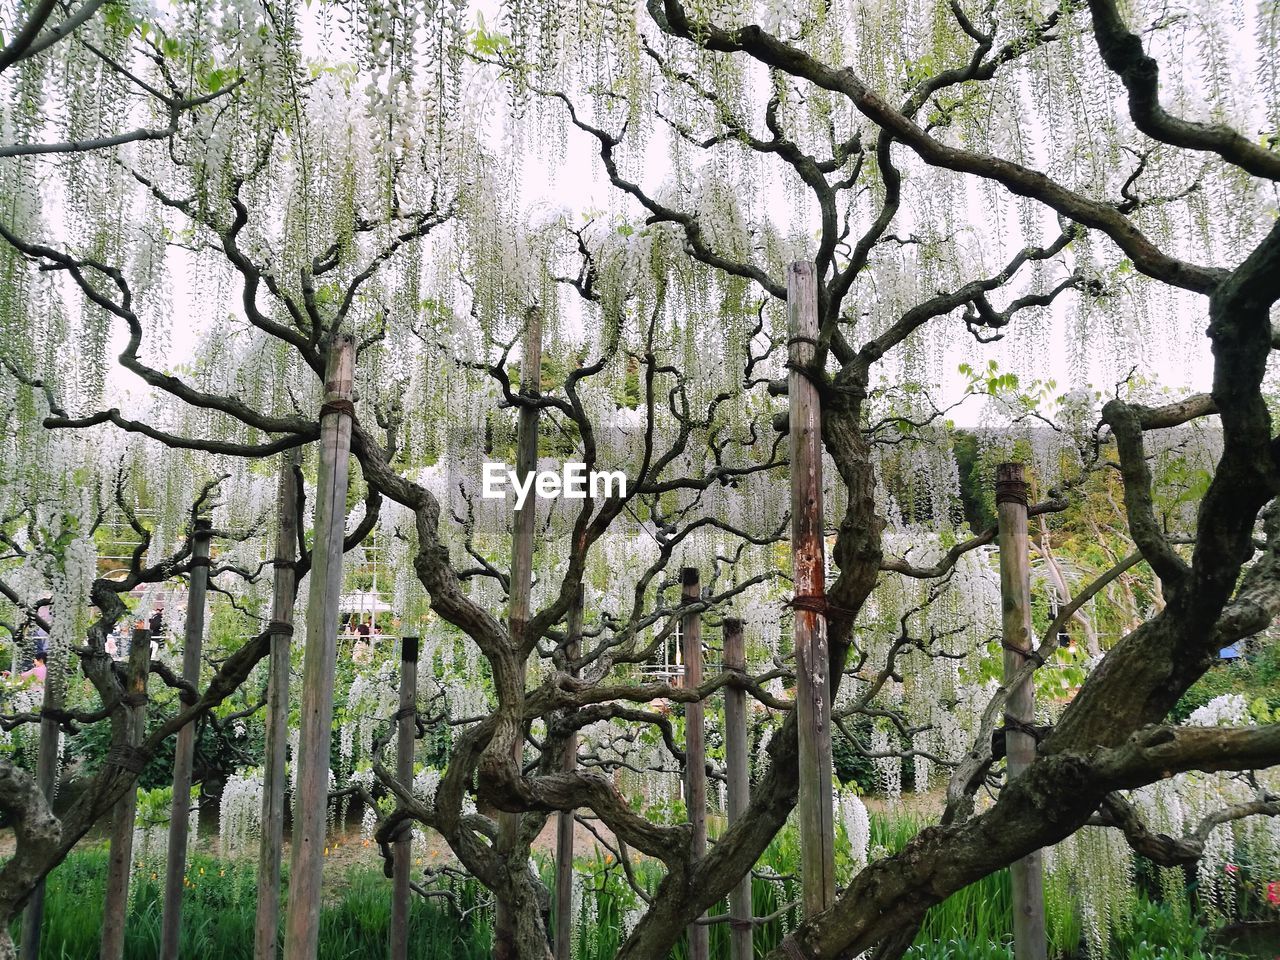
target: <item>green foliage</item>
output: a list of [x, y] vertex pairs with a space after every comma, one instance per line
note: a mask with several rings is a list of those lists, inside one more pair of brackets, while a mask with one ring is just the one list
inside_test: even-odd
[[469, 34], [472, 50], [477, 55], [481, 57], [494, 58], [513, 53], [513, 47], [511, 39], [507, 35], [487, 29], [483, 15], [477, 11], [477, 26]]
[[1134, 909], [1128, 928], [1118, 932], [1112, 947], [1113, 955], [1124, 960], [1226, 960], [1228, 954], [1212, 950], [1207, 943], [1209, 931], [1190, 916], [1186, 908], [1168, 904], [1156, 904], [1142, 899]]
[[[222, 782], [234, 772], [243, 767], [247, 756], [260, 756], [262, 751], [262, 730], [260, 723], [247, 726], [243, 734], [228, 726], [216, 726], [205, 719], [197, 723], [194, 776], [197, 783], [212, 781]], [[101, 767], [111, 743], [111, 730], [109, 721], [101, 721], [84, 727], [68, 741], [66, 756], [75, 762], [74, 775], [78, 778], [89, 778]], [[171, 737], [163, 741], [139, 778], [139, 785], [145, 791], [172, 785], [175, 739]], [[153, 714], [147, 717], [148, 736], [165, 721], [165, 716]]]
[[1013, 954], [1012, 947], [1006, 944], [986, 941], [972, 941], [964, 939], [954, 939], [941, 943], [937, 943], [927, 946], [916, 945], [909, 949], [905, 956], [909, 960], [1012, 960]]
[[979, 531], [995, 526], [996, 516], [987, 489], [989, 483], [981, 473], [979, 466], [981, 453], [977, 436], [970, 431], [957, 430], [952, 437], [953, 452], [956, 459], [960, 483], [960, 496], [965, 518], [972, 530]]
[[[184, 900], [180, 956], [249, 960], [253, 951], [257, 874], [254, 864], [222, 861], [203, 855], [192, 856]], [[81, 960], [98, 955], [107, 863], [106, 848], [77, 851], [49, 875], [41, 953], [42, 960]], [[390, 919], [389, 884], [377, 870], [361, 869], [348, 874], [334, 899], [322, 909], [319, 960], [348, 960], [385, 955]], [[436, 902], [415, 897], [411, 903], [409, 947], [411, 960], [479, 960], [488, 956], [491, 933], [483, 911], [474, 911], [463, 921]], [[151, 960], [158, 955], [163, 875], [145, 868], [133, 878], [125, 947], [125, 960]], [[463, 910], [475, 905], [478, 894], [475, 882], [467, 882], [454, 891]]]
[[[842, 731], [836, 731], [832, 739], [832, 747], [834, 772], [840, 783], [846, 786], [855, 786], [861, 794], [873, 792], [877, 786], [877, 776], [874, 761], [858, 752], [854, 745]], [[861, 740], [864, 747], [869, 744], [873, 725], [871, 718], [859, 715], [850, 722], [856, 734]]]
[[1171, 719], [1180, 722], [1185, 721], [1191, 713], [1218, 697], [1229, 694], [1241, 694], [1249, 704], [1249, 711], [1255, 721], [1262, 723], [1272, 722], [1280, 710], [1280, 645], [1263, 639], [1259, 648], [1234, 661], [1218, 663], [1209, 669], [1183, 696], [1171, 712]]
[[[256, 896], [256, 868], [252, 863], [228, 862], [197, 853], [191, 860], [184, 903], [182, 955], [236, 960], [251, 957]], [[908, 960], [1006, 960], [1012, 956], [1011, 890], [1008, 870], [995, 873], [961, 890], [928, 911]], [[49, 876], [41, 960], [73, 960], [97, 955], [107, 859], [105, 847], [75, 852]], [[450, 879], [448, 890], [455, 901], [413, 899], [410, 920], [410, 957], [414, 960], [481, 960], [489, 955], [492, 934], [486, 894], [473, 879]], [[321, 915], [320, 960], [350, 960], [384, 954], [390, 921], [389, 884], [379, 871], [359, 866], [340, 878]], [[1185, 904], [1159, 904], [1142, 896], [1122, 928], [1114, 931], [1107, 960], [1234, 960], [1238, 956], [1210, 945], [1211, 931], [1193, 917]], [[605, 851], [576, 862], [584, 909], [574, 925], [578, 960], [612, 960], [622, 940], [626, 915], [639, 905], [619, 863]], [[781, 909], [799, 900], [799, 842], [796, 827], [789, 823], [767, 847], [752, 883], [753, 915], [775, 917], [753, 933], [757, 956], [773, 951], [799, 920], [799, 908]], [[147, 960], [158, 952], [162, 874], [156, 866], [143, 866], [133, 879], [126, 943], [126, 960]], [[1046, 887], [1046, 914], [1050, 957], [1060, 960], [1085, 960], [1078, 907], [1070, 890]], [[928, 823], [922, 816], [871, 816], [871, 854], [874, 859], [897, 852]], [[632, 865], [639, 884], [651, 894], [663, 879], [661, 863], [636, 857]], [[721, 922], [710, 927], [711, 958], [727, 960], [729, 927]], [[549, 892], [555, 888], [552, 859], [534, 853], [538, 871]], [[667, 960], [684, 960], [688, 946], [682, 939]], [[709, 911], [713, 917], [725, 911], [723, 903]]]

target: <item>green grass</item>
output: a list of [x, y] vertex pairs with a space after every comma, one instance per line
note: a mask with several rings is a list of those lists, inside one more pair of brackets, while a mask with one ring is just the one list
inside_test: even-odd
[[[231, 863], [199, 855], [192, 857], [184, 906], [181, 956], [249, 960], [252, 954], [257, 872], [254, 863]], [[1009, 873], [1005, 869], [980, 880], [931, 908], [908, 955], [909, 960], [1008, 960], [1012, 941]], [[48, 879], [41, 960], [97, 960], [107, 859], [105, 848], [74, 852]], [[390, 884], [378, 870], [358, 867], [340, 879], [321, 915], [320, 960], [364, 960], [386, 954], [390, 914]], [[412, 899], [409, 939], [411, 960], [481, 960], [489, 955], [492, 934], [489, 910], [477, 907], [483, 893], [475, 881], [454, 881], [450, 889], [463, 912], [462, 918], [445, 899]], [[1109, 957], [1089, 960], [1225, 960], [1233, 955], [1209, 947], [1207, 931], [1182, 906], [1152, 903], [1141, 897], [1129, 926], [1115, 932]], [[576, 956], [582, 960], [612, 960], [621, 942], [624, 916], [638, 905], [617, 863], [599, 853], [588, 863], [583, 896], [587, 908], [575, 924]], [[776, 836], [760, 861], [765, 870], [782, 880], [753, 879], [753, 915], [778, 917], [754, 931], [757, 956], [768, 954], [799, 921], [798, 898], [799, 848], [795, 830], [788, 828]], [[158, 954], [161, 879], [152, 867], [135, 873], [126, 936], [125, 960], [152, 960]], [[1080, 925], [1069, 891], [1049, 883], [1045, 891], [1050, 958], [1085, 960]], [[922, 820], [872, 816], [871, 844], [881, 853], [898, 851], [922, 827]], [[651, 894], [662, 880], [661, 864], [640, 858], [633, 863], [639, 883]], [[710, 936], [712, 960], [728, 960], [728, 924], [714, 924]], [[549, 859], [539, 856], [540, 874], [550, 890], [555, 883]], [[684, 960], [688, 945], [681, 939], [667, 960]]]
[[[252, 959], [257, 873], [253, 863], [230, 863], [199, 855], [192, 857], [183, 909], [181, 956], [242, 960]], [[40, 960], [96, 960], [99, 953], [107, 858], [105, 849], [75, 852], [48, 877]], [[350, 872], [321, 916], [319, 960], [355, 960], [384, 955], [387, 949], [390, 914], [390, 882], [374, 869], [362, 868]], [[488, 957], [491, 934], [485, 911], [475, 911], [462, 921], [438, 902], [414, 897], [411, 902], [409, 950], [410, 960], [480, 960]], [[158, 955], [162, 878], [145, 869], [134, 877], [125, 943], [125, 960], [153, 960]], [[461, 884], [454, 890], [464, 908], [474, 905], [477, 894], [474, 883]]]

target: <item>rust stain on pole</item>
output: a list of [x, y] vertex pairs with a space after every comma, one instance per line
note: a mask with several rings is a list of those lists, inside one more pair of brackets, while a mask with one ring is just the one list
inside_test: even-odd
[[794, 603], [794, 635], [797, 671], [797, 706], [800, 776], [798, 809], [801, 839], [802, 891], [805, 916], [812, 916], [834, 903], [835, 886], [829, 662], [825, 615], [825, 553], [823, 507], [821, 408], [817, 390], [804, 371], [814, 362], [819, 329], [816, 268], [810, 261], [793, 262], [788, 271], [789, 391], [789, 425]]

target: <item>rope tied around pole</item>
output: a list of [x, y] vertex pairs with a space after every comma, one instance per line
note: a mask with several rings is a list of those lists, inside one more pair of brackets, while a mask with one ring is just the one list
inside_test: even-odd
[[338, 397], [325, 400], [320, 409], [320, 417], [321, 419], [330, 414], [342, 414], [347, 416], [354, 420], [356, 419], [355, 406], [352, 400], [345, 398]]
[[109, 750], [104, 762], [108, 766], [113, 766], [133, 774], [140, 774], [146, 767], [150, 759], [147, 753], [135, 747], [127, 745], [116, 745]]
[[816, 613], [829, 619], [833, 616], [848, 617], [853, 617], [857, 615], [857, 611], [831, 603], [825, 595], [796, 595], [792, 599], [783, 601], [783, 606], [799, 610]]
[[1045, 666], [1047, 662], [1046, 658], [1037, 650], [1017, 646], [1002, 638], [1001, 643], [1003, 649], [1020, 655], [1025, 659], [1032, 660], [1040, 667]]
[[189, 567], [193, 569], [200, 568], [209, 568], [211, 565], [211, 558], [207, 556], [194, 556], [189, 562]]
[[[796, 371], [806, 378], [814, 388], [818, 390], [820, 396], [825, 396], [830, 388], [822, 368], [818, 367], [812, 357], [808, 363], [801, 363], [793, 360], [789, 357], [783, 364], [784, 369]], [[785, 344], [789, 351], [792, 345], [801, 343], [809, 345], [817, 349], [820, 341], [816, 338], [801, 334], [796, 334], [789, 337]]]
[[995, 498], [997, 505], [1003, 503], [1012, 503], [1027, 506], [1029, 485], [1025, 479], [1022, 465], [1017, 463], [1006, 463], [998, 465], [995, 480]]
[[1005, 713], [1003, 717], [1006, 731], [1010, 730], [1030, 736], [1039, 744], [1048, 734], [1050, 728], [1031, 724]]
[[277, 620], [273, 620], [268, 623], [265, 632], [269, 635], [274, 635], [290, 637], [294, 635], [294, 625], [291, 623]]
[[150, 698], [144, 691], [140, 693], [126, 693], [121, 696], [119, 702], [122, 705], [130, 707], [139, 707], [144, 706], [148, 703]]
[[281, 557], [277, 557], [272, 559], [271, 563], [275, 569], [296, 569], [297, 561], [293, 559]]
[[416, 718], [416, 707], [412, 706], [406, 706], [398, 710], [393, 714], [391, 719], [396, 722], [412, 717]]

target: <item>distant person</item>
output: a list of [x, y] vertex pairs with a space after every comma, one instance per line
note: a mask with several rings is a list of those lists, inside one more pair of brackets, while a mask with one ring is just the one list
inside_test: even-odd
[[48, 643], [48, 631], [42, 626], [41, 621], [48, 622], [51, 612], [47, 605], [43, 605], [37, 611], [36, 617], [31, 622], [30, 633], [34, 640], [35, 646], [35, 652], [37, 656], [47, 653]]
[[[29, 669], [19, 673], [17, 679], [17, 687], [24, 688], [30, 686], [43, 689], [47, 675], [46, 654], [40, 653], [34, 657], [34, 665]], [[7, 670], [0, 673], [6, 679], [12, 675]]]
[[46, 681], [47, 673], [47, 656], [45, 652], [38, 652], [35, 657], [35, 662], [32, 668], [22, 673], [19, 677], [23, 680], [30, 680], [34, 679], [39, 686], [43, 687]]
[[372, 618], [371, 616], [366, 620], [361, 620], [357, 628], [357, 632], [361, 638], [367, 640], [370, 636], [372, 632]]
[[163, 642], [164, 620], [164, 616], [163, 605], [154, 610], [149, 620], [148, 625], [153, 641], [158, 643]]

